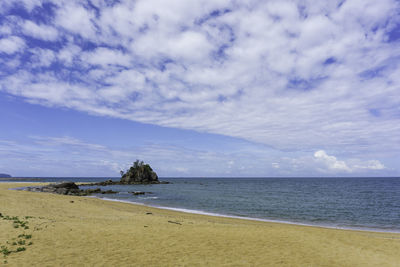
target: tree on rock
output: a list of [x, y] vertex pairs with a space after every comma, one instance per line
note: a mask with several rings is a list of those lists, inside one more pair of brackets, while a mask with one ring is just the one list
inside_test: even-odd
[[124, 173], [121, 170], [121, 183], [126, 184], [150, 183], [159, 183], [158, 177], [157, 175], [150, 166], [149, 164], [144, 164], [144, 162], [142, 161], [136, 160], [133, 164], [133, 166]]

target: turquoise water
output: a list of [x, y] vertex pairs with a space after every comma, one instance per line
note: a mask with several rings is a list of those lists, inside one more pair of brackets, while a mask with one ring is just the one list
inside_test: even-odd
[[[390, 231], [400, 232], [400, 178], [209, 178], [205, 179], [195, 178], [166, 178], [161, 180], [171, 181], [173, 184], [146, 185], [108, 186], [102, 189], [111, 189], [120, 193], [105, 196], [111, 199], [139, 203], [153, 206], [177, 209], [201, 213], [209, 213], [232, 216], [245, 217], [292, 223], [354, 229]], [[144, 191], [154, 193], [144, 195], [134, 196], [128, 192], [132, 191]], [[93, 178], [92, 181], [105, 179]], [[97, 197], [105, 197], [103, 194]]]

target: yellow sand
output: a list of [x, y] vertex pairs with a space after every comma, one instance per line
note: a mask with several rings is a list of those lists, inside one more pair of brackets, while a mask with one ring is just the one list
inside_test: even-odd
[[[29, 229], [13, 228], [12, 221], [0, 219], [0, 244], [15, 250], [17, 246], [11, 246], [12, 240], [22, 233], [32, 234], [32, 245], [26, 246], [26, 251], [11, 254], [6, 258], [8, 266], [400, 266], [400, 234], [351, 231], [233, 219], [183, 213], [130, 204], [107, 201], [91, 198], [6, 190], [11, 187], [22, 186], [23, 184], [0, 183], [0, 212], [4, 215], [24, 217], [35, 216], [29, 219]], [[4, 260], [0, 254], [0, 266], [4, 265]]]

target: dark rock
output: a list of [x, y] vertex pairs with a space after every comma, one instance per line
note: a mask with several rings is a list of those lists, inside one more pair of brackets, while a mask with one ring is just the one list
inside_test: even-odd
[[93, 183], [82, 184], [81, 186], [97, 186], [120, 185], [144, 184], [168, 184], [171, 182], [163, 181], [159, 181], [157, 175], [150, 166], [149, 164], [145, 164], [141, 161], [137, 160], [129, 170], [125, 174], [122, 170], [121, 173], [122, 177], [121, 177], [120, 181], [115, 181], [109, 180], [101, 182]]
[[102, 186], [113, 185], [117, 183], [111, 180], [107, 180], [107, 181], [97, 183], [98, 185]]
[[97, 189], [89, 189], [83, 190], [84, 192], [88, 194], [101, 193], [101, 189], [99, 188], [95, 188]]
[[88, 183], [82, 184], [79, 186], [101, 186], [116, 185], [120, 185], [120, 182], [118, 181], [106, 180], [108, 181], [104, 181], [95, 183]]
[[106, 191], [102, 191], [101, 194], [115, 194], [119, 192], [117, 192], [112, 190], [108, 190]]
[[71, 182], [62, 182], [64, 183], [55, 184], [51, 184], [46, 186], [38, 187], [28, 187], [23, 190], [34, 192], [42, 192], [58, 194], [64, 195], [85, 196], [93, 194], [111, 194], [118, 193], [112, 190], [102, 191], [100, 188], [92, 189], [81, 190], [75, 183]]
[[56, 192], [56, 188], [48, 186], [44, 186], [46, 187], [41, 188], [41, 191], [39, 188], [39, 191], [44, 192], [54, 193]]
[[127, 172], [122, 174], [122, 177], [120, 181], [121, 184], [150, 184], [159, 183], [157, 174], [153, 171], [149, 164], [144, 164], [143, 161], [142, 161], [136, 160], [133, 165]]
[[73, 182], [62, 182], [62, 183], [51, 185], [48, 186], [52, 186], [56, 188], [64, 188], [69, 190], [72, 189], [79, 189], [79, 187]]
[[147, 192], [137, 191], [133, 191], [135, 192], [128, 192], [134, 195], [143, 195]]
[[65, 195], [67, 195], [69, 192], [70, 191], [66, 188], [56, 188], [54, 193]]

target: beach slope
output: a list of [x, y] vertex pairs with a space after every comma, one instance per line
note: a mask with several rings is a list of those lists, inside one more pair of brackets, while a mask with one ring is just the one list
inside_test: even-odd
[[[11, 190], [6, 189], [26, 185], [24, 184], [0, 183], [0, 212], [3, 216], [0, 220], [0, 244], [13, 252], [19, 247], [24, 247], [26, 251], [14, 252], [5, 257], [1, 254], [0, 265], [11, 266], [400, 266], [400, 234], [341, 230], [254, 221], [190, 214], [86, 197], [67, 196]], [[17, 215], [19, 222], [10, 218]], [[21, 241], [23, 245], [12, 243]]]

